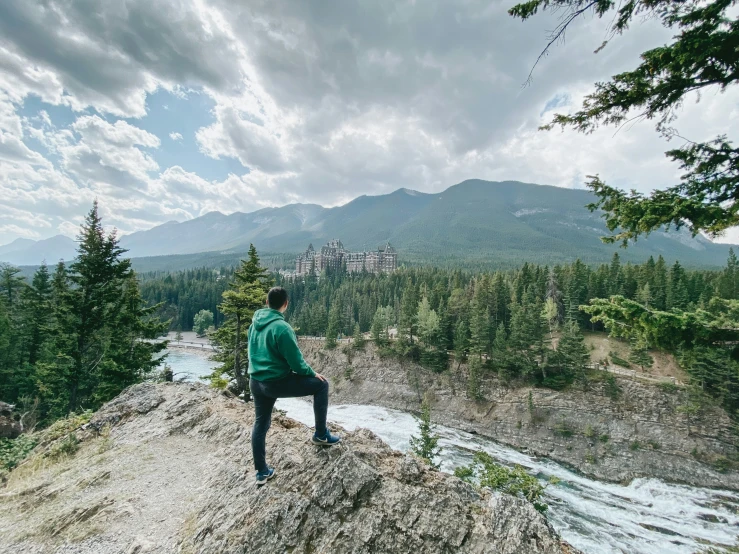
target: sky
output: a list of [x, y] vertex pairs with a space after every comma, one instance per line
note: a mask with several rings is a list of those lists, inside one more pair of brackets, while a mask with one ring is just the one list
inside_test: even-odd
[[[581, 188], [589, 175], [598, 174], [608, 183], [645, 192], [675, 184], [680, 168], [666, 159], [663, 151], [682, 145], [681, 138], [668, 143], [654, 131], [654, 122], [644, 121], [583, 135], [570, 131], [537, 131], [556, 114], [574, 111], [596, 82], [637, 65], [641, 51], [669, 42], [670, 33], [653, 20], [637, 21], [624, 37], [616, 37], [595, 54], [606, 36], [609, 19], [582, 18], [536, 67], [530, 84], [523, 86], [558, 19], [545, 13], [523, 23], [506, 14], [515, 1], [384, 1], [329, 2], [202, 0], [7, 0], [0, 3], [0, 245], [18, 238], [44, 239], [61, 233], [73, 237], [96, 198], [105, 223], [125, 234], [173, 220], [183, 221], [215, 210], [228, 213], [299, 202], [336, 206], [363, 194], [384, 194], [402, 187], [435, 193], [468, 178], [520, 181]], [[683, 137], [700, 142], [739, 127], [739, 91], [704, 90], [702, 96], [686, 99], [675, 125]], [[731, 231], [727, 239], [738, 243], [739, 234]]]

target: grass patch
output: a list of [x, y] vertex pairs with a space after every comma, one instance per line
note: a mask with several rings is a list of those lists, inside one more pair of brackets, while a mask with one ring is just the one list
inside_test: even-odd
[[632, 451], [637, 451], [641, 449], [641, 443], [638, 441], [634, 441], [630, 443], [629, 448]]

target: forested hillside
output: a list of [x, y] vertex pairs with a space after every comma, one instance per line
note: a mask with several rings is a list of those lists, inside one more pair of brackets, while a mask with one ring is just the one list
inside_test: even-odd
[[[634, 303], [657, 317], [679, 318], [697, 312], [712, 329], [722, 328], [711, 319], [719, 320], [732, 308], [724, 303], [739, 299], [739, 263], [732, 250], [725, 268], [721, 271], [687, 270], [678, 262], [668, 266], [661, 257], [642, 264], [623, 263], [617, 253], [610, 263], [592, 267], [578, 261], [566, 265], [548, 266], [524, 264], [516, 270], [476, 273], [434, 268], [410, 268], [387, 275], [329, 273], [300, 280], [277, 280], [289, 290], [290, 302], [286, 315], [299, 334], [325, 336], [329, 346], [339, 334], [359, 337], [368, 331], [379, 345], [391, 348], [390, 335], [397, 328], [397, 339], [391, 344], [396, 355], [408, 356], [437, 371], [446, 371], [452, 363], [468, 358], [473, 372], [494, 371], [510, 383], [533, 383], [558, 389], [576, 380], [585, 380], [590, 357], [581, 333], [586, 330], [607, 330], [630, 341], [627, 364], [645, 369], [653, 363], [652, 351], [663, 349], [676, 354], [684, 370], [691, 375], [700, 393], [696, 398], [713, 397], [733, 414], [739, 406], [739, 366], [732, 357], [736, 331], [722, 331], [718, 336], [696, 332], [689, 320], [668, 344], [655, 331], [643, 332], [633, 321], [621, 324], [635, 331], [630, 334], [617, 330], [592, 307], [602, 301], [620, 307], [622, 300]], [[216, 306], [219, 292], [233, 280], [230, 270], [209, 271], [201, 270], [144, 280], [143, 295], [151, 303], [163, 301], [162, 316], [189, 330], [191, 315], [203, 308], [213, 311], [218, 322], [224, 319]], [[474, 382], [468, 383], [471, 395], [476, 395]]]
[[150, 376], [161, 360], [164, 343], [146, 339], [156, 339], [166, 327], [153, 313], [157, 307], [147, 307], [140, 294], [139, 285], [129, 259], [125, 259], [114, 233], [105, 234], [96, 203], [81, 228], [75, 262], [66, 265], [60, 261], [51, 271], [43, 264], [29, 280], [20, 277], [18, 268], [0, 264], [0, 400], [18, 405], [26, 429], [32, 429], [36, 422], [48, 423], [61, 416], [98, 407], [115, 396], [128, 386]]

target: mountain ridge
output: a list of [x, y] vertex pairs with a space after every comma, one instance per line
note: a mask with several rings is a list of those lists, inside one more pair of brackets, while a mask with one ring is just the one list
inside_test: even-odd
[[[637, 262], [661, 255], [670, 260], [678, 259], [690, 266], [717, 267], [724, 264], [730, 246], [715, 244], [701, 236], [693, 237], [685, 230], [654, 233], [623, 250], [600, 240], [608, 231], [600, 214], [590, 212], [585, 206], [595, 198], [590, 191], [511, 181], [493, 182], [470, 178], [438, 193], [426, 193], [404, 188], [382, 195], [362, 195], [341, 206], [328, 208], [315, 204], [299, 203], [247, 212], [234, 212], [227, 215], [216, 211], [179, 223], [171, 222], [121, 237], [121, 245], [135, 258], [212, 253], [244, 253], [252, 242], [261, 251], [284, 254], [298, 254], [311, 242], [318, 247], [333, 238], [339, 238], [350, 250], [370, 250], [389, 241], [398, 249], [401, 263], [479, 263], [509, 265], [530, 261], [541, 263], [564, 263], [579, 258], [588, 264], [608, 261], [616, 251], [627, 261]], [[21, 253], [5, 257], [0, 246], [0, 260], [17, 263], [20, 257], [26, 265], [30, 263], [37, 248], [33, 245]], [[42, 259], [36, 254], [35, 264]]]

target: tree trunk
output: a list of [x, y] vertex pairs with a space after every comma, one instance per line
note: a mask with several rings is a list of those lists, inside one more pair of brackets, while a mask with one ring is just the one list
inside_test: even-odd
[[236, 343], [234, 355], [234, 374], [237, 384], [239, 395], [246, 389], [246, 386], [243, 374], [241, 370], [241, 344], [240, 340], [241, 330], [241, 319], [240, 314], [236, 313]]

